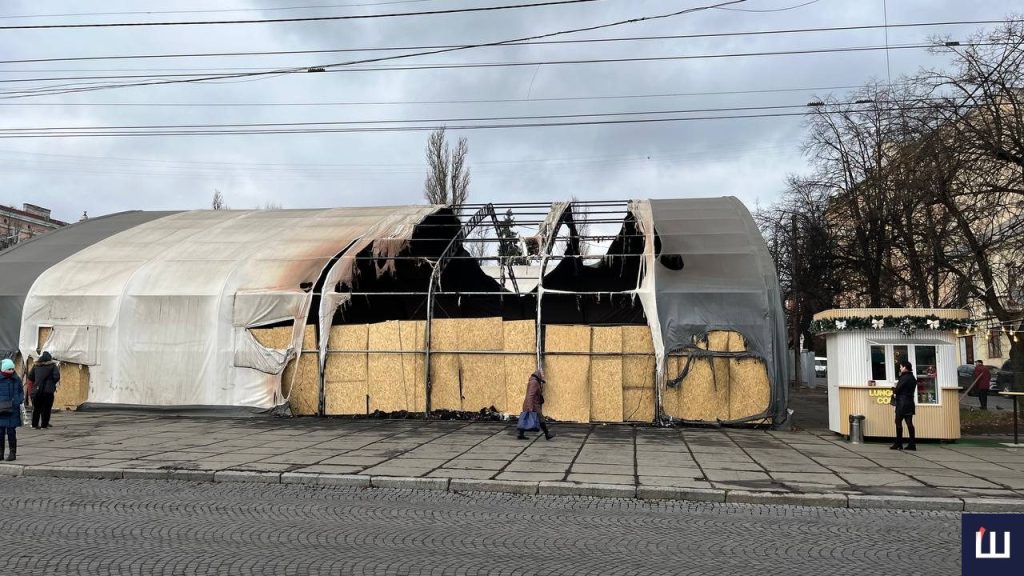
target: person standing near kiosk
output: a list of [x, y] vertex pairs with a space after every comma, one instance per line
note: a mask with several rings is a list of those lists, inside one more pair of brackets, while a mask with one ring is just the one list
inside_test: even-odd
[[[917, 379], [914, 375], [913, 368], [909, 361], [904, 360], [899, 362], [900, 374], [893, 396], [895, 408], [896, 442], [889, 448], [895, 450], [907, 450], [916, 451], [916, 442], [915, 429], [913, 423], [913, 417], [915, 413], [915, 397], [917, 393], [918, 384]], [[903, 443], [903, 422], [905, 420], [909, 434], [909, 442], [904, 448]]]

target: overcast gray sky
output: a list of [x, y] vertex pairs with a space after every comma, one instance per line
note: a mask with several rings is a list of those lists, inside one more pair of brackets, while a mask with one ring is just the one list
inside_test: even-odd
[[[887, 76], [885, 51], [638, 62], [421, 70], [384, 70], [288, 75], [255, 80], [126, 88], [11, 100], [9, 91], [66, 82], [5, 82], [25, 78], [190, 72], [194, 69], [261, 69], [328, 64], [368, 55], [364, 53], [120, 60], [0, 64], [0, 128], [464, 118], [626, 112], [800, 104]], [[271, 201], [287, 208], [422, 203], [425, 131], [379, 133], [0, 139], [0, 203], [19, 206], [25, 201], [51, 207], [55, 217], [75, 221], [85, 209], [92, 216], [128, 209], [206, 209], [216, 188], [232, 208], [252, 208]], [[806, 170], [800, 150], [804, 122], [796, 117], [454, 131], [470, 140], [471, 201], [513, 201], [663, 197], [738, 196], [750, 207], [776, 198], [788, 174]], [[604, 0], [590, 3], [492, 12], [341, 21], [202, 26], [18, 30], [0, 30], [0, 60], [141, 54], [338, 49], [492, 42], [711, 4], [714, 0]], [[0, 26], [64, 23], [282, 18], [419, 11], [519, 3], [511, 0], [251, 0], [115, 1], [1, 0]], [[884, 45], [884, 31], [877, 30], [482, 48], [377, 65], [603, 59], [800, 50]], [[575, 38], [666, 35], [882, 24], [884, 0], [821, 0], [791, 10], [763, 12], [803, 4], [808, 0], [750, 0], [734, 7], [750, 11], [714, 10], [569, 36]], [[1011, 0], [887, 0], [889, 24], [1001, 19], [1020, 4]], [[889, 29], [890, 46], [921, 43], [937, 33], [961, 39], [983, 27], [976, 25]], [[896, 49], [889, 52], [891, 77], [945, 64], [945, 58], [920, 49]], [[786, 92], [661, 96], [652, 95], [792, 89]], [[64, 14], [133, 12], [141, 10], [194, 12], [60, 16]], [[423, 104], [441, 100], [520, 100], [513, 102]], [[637, 98], [550, 100], [558, 97], [649, 96]], [[307, 105], [339, 102], [380, 104]]]

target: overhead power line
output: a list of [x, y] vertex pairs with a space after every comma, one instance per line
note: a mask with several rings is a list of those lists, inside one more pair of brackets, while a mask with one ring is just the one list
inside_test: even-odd
[[262, 12], [302, 10], [337, 8], [367, 7], [374, 7], [387, 5], [410, 4], [437, 1], [435, 0], [391, 0], [382, 2], [364, 3], [330, 4], [276, 7], [190, 10], [169, 10], [161, 11], [155, 10], [143, 11], [103, 12], [77, 13], [39, 14], [29, 15], [10, 15], [0, 16], [0, 20], [41, 18], [48, 17], [118, 16], [125, 15], [146, 15], [218, 13]]
[[[808, 104], [794, 105], [630, 112], [463, 118], [305, 122], [281, 123], [156, 125], [17, 128], [0, 129], [0, 138], [104, 137], [119, 136], [246, 135], [387, 132], [407, 132], [433, 130], [442, 125], [457, 130], [631, 124], [783, 117], [804, 116], [806, 111], [784, 112], [795, 108], [808, 108]], [[742, 111], [752, 110], [771, 111], [756, 114], [701, 116], [675, 116], [663, 118], [635, 118], [640, 116]], [[829, 110], [815, 103], [815, 113], [831, 114], [845, 112], [841, 110]], [[456, 122], [501, 122], [493, 124], [452, 124]], [[903, 111], [920, 110], [923, 106], [903, 106]], [[829, 106], [848, 106], [860, 103], [836, 103]], [[861, 112], [882, 111], [876, 108], [861, 108]], [[396, 126], [381, 126], [381, 124], [407, 124], [414, 125]]]
[[663, 98], [713, 96], [805, 92], [856, 89], [863, 85], [838, 85], [828, 86], [781, 88], [719, 91], [609, 95], [488, 99], [407, 100], [371, 101], [297, 102], [207, 102], [185, 103], [157, 102], [111, 102], [101, 103], [27, 102], [0, 102], [0, 106], [33, 107], [210, 107], [322, 107], [345, 106], [435, 105], [462, 104], [523, 103], [537, 103], [571, 101], [648, 99]]
[[219, 25], [263, 24], [374, 19], [439, 15], [500, 11], [596, 2], [603, 0], [551, 0], [546, 2], [479, 7], [433, 10], [413, 12], [400, 12], [377, 14], [349, 15], [239, 20], [178, 21], [97, 23], [14, 25], [0, 26], [0, 30], [78, 29], [91, 28], [170, 26]]
[[[491, 42], [472, 44], [456, 47], [365, 59], [321, 65], [317, 68], [324, 69], [394, 60], [480, 48], [534, 40], [538, 40], [575, 33], [588, 32], [644, 22], [666, 19], [708, 10], [718, 7], [739, 4], [747, 0], [727, 0], [718, 3], [694, 7], [661, 14], [631, 18], [595, 25]], [[51, 94], [80, 92], [129, 87], [201, 82], [206, 81], [267, 77], [285, 74], [306, 72], [307, 68], [286, 68], [261, 72], [209, 76], [198, 78], [147, 81], [72, 88], [59, 91], [47, 92]], [[5, 97], [10, 98], [29, 97], [42, 94], [36, 93]]]
[[[563, 45], [595, 43], [607, 43], [727, 37], [835, 32], [922, 27], [969, 26], [1022, 22], [1018, 20], [971, 20], [967, 21], [952, 21], [829, 27], [720, 32], [673, 35], [636, 36], [624, 37], [571, 39], [534, 41], [506, 42], [501, 47], [516, 46]], [[460, 47], [465, 44], [449, 44], [445, 45], [422, 45], [340, 48], [333, 49], [218, 52], [147, 54], [110, 55], [0, 60], [0, 64], [16, 64], [82, 61], [226, 57], [268, 56], [319, 54], [446, 49]]]
[[[429, 64], [382, 67], [347, 67], [334, 70], [316, 70], [323, 67], [310, 67], [308, 73], [396, 72], [406, 72], [420, 70], [452, 70], [482, 68], [504, 68], [546, 66], [559, 66], [597, 64], [620, 64], [643, 63], [647, 61], [660, 61], [770, 56], [784, 56], [849, 52], [860, 52], [886, 50], [927, 49], [939, 47], [935, 44], [903, 44], [886, 46], [843, 46], [835, 48], [816, 48], [796, 50], [771, 50], [759, 52], [733, 52], [718, 54], [684, 54], [669, 56], [642, 56], [615, 58], [579, 58], [554, 60], [502, 61], [475, 63]], [[27, 78], [11, 78], [0, 80], [0, 84], [11, 84], [27, 82], [51, 82], [71, 80], [120, 80], [150, 78], [188, 78], [207, 75], [211, 73], [205, 70], [192, 73], [160, 74], [123, 74], [92, 76], [58, 76]], [[993, 46], [1006, 44], [981, 42], [982, 43], [962, 43], [961, 46]], [[231, 73], [246, 74], [235, 68]], [[254, 70], [266, 71], [265, 67]]]

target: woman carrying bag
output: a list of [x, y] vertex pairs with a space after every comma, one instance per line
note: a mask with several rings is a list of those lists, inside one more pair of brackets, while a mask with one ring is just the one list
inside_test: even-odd
[[[21, 378], [15, 373], [15, 367], [13, 361], [5, 358], [0, 365], [0, 459], [7, 461], [12, 461], [16, 460], [17, 443], [16, 428], [22, 425], [22, 408], [24, 401], [24, 391]], [[5, 444], [9, 444], [9, 452], [4, 459]]]
[[538, 369], [531, 375], [524, 400], [522, 412], [517, 422], [518, 439], [527, 439], [525, 432], [532, 430], [542, 430], [546, 439], [550, 440], [554, 435], [550, 433], [545, 424], [543, 418], [542, 405], [544, 401], [542, 393], [542, 386], [545, 382], [542, 369]]

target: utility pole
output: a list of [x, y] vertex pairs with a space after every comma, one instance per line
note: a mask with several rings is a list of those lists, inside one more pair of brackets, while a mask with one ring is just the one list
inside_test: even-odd
[[799, 389], [801, 381], [800, 334], [801, 300], [799, 287], [799, 273], [800, 267], [799, 263], [800, 253], [798, 238], [798, 232], [797, 215], [792, 215], [791, 235], [791, 257], [792, 261], [791, 284], [791, 290], [793, 305], [791, 319], [793, 352], [794, 356], [794, 372], [793, 383], [794, 389]]

